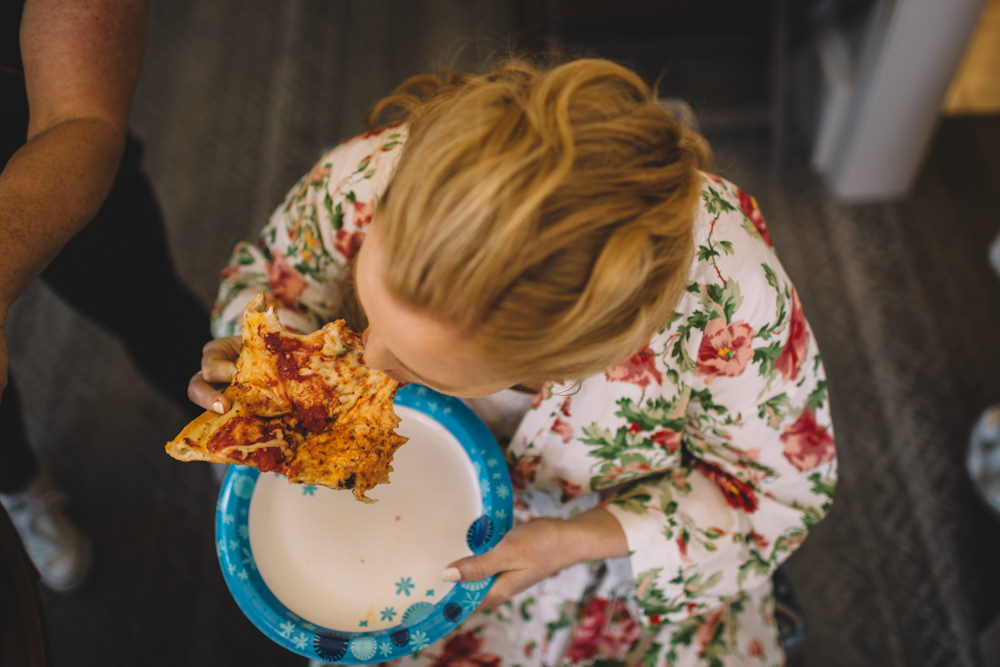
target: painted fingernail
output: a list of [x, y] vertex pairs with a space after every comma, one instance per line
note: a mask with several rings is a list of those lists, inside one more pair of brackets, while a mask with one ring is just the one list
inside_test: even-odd
[[220, 400], [216, 400], [212, 405], [213, 410], [218, 413], [221, 414], [225, 413], [223, 404]]
[[442, 576], [443, 580], [451, 582], [457, 582], [461, 580], [461, 572], [457, 568], [453, 567], [449, 567], [442, 572]]

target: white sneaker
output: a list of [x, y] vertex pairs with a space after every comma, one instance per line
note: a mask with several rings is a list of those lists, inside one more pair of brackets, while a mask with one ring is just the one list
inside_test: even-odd
[[982, 497], [996, 512], [1000, 513], [1000, 405], [994, 405], [984, 411], [978, 419], [972, 430], [966, 464], [969, 474]]
[[39, 572], [42, 582], [49, 588], [58, 592], [68, 592], [76, 588], [83, 582], [91, 563], [91, 547], [88, 539], [62, 512], [63, 497], [54, 487], [48, 475], [43, 472], [25, 491], [10, 495], [0, 494], [0, 498], [20, 536], [26, 551]]

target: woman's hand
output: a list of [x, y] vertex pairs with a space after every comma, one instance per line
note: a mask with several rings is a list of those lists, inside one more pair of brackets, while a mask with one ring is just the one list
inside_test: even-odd
[[231, 401], [221, 393], [220, 389], [231, 382], [236, 372], [235, 361], [238, 357], [242, 341], [240, 336], [231, 336], [212, 340], [204, 346], [201, 362], [201, 370], [190, 379], [188, 389], [188, 398], [204, 409], [223, 414], [231, 407]]
[[597, 507], [566, 520], [546, 517], [535, 519], [516, 526], [491, 550], [480, 556], [468, 557], [452, 563], [444, 572], [444, 579], [451, 581], [472, 581], [499, 574], [481, 606], [488, 608], [495, 607], [533, 585], [578, 562], [628, 555], [628, 547], [624, 532], [616, 519], [603, 508]]

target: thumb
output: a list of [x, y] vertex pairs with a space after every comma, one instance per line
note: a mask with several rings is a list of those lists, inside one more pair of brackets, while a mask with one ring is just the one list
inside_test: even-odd
[[481, 555], [463, 558], [453, 562], [443, 571], [442, 576], [444, 580], [453, 582], [462, 581], [474, 581], [484, 579], [505, 569], [502, 559], [497, 556], [495, 548]]

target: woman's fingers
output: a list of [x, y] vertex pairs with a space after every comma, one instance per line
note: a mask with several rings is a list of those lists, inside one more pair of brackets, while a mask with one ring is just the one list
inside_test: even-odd
[[236, 372], [235, 361], [239, 354], [241, 339], [238, 335], [212, 340], [204, 346], [201, 364], [201, 370], [192, 377], [188, 386], [188, 397], [196, 404], [207, 410], [221, 414], [226, 412], [232, 405], [230, 400], [219, 390], [231, 382]]
[[443, 579], [450, 581], [470, 581], [483, 579], [493, 575], [498, 575], [480, 607], [494, 607], [538, 582], [556, 573], [568, 563], [559, 539], [560, 530], [565, 522], [552, 518], [538, 518], [515, 527], [492, 549], [481, 555], [463, 558], [450, 564], [443, 573]]
[[236, 372], [235, 361], [239, 354], [241, 342], [241, 336], [232, 336], [213, 340], [203, 346], [203, 353], [201, 363], [201, 374], [204, 380], [210, 383], [225, 384], [231, 382]]
[[188, 396], [190, 400], [204, 409], [223, 414], [231, 407], [231, 402], [223, 393], [219, 391], [217, 385], [206, 382], [200, 371], [194, 375], [189, 382], [188, 389]]

